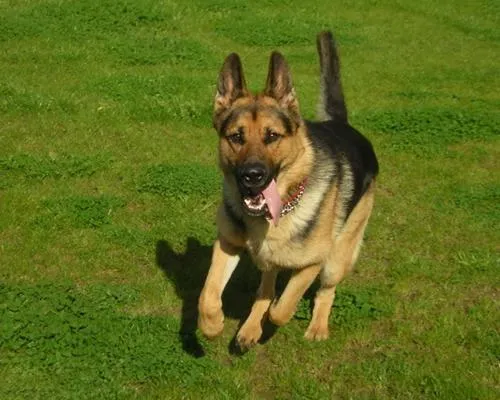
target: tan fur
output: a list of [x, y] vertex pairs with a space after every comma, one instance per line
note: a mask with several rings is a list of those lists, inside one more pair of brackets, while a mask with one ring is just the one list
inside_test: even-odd
[[232, 258], [239, 257], [240, 250], [228, 243], [228, 242], [222, 237], [214, 243], [211, 267], [207, 276], [206, 283], [200, 296], [199, 307], [199, 327], [207, 337], [214, 337], [222, 333], [224, 317], [222, 310], [222, 302], [221, 298], [224, 287], [229, 278], [225, 270], [231, 265]]
[[271, 145], [267, 146], [263, 144], [263, 139], [266, 129], [271, 129], [279, 133], [284, 134], [285, 127], [273, 111], [277, 106], [277, 102], [264, 95], [255, 96], [249, 96], [239, 99], [233, 104], [232, 109], [241, 108], [253, 104], [259, 111], [255, 120], [250, 111], [244, 113], [227, 126], [227, 131], [231, 133], [241, 127], [245, 128], [247, 142], [242, 146], [236, 145], [224, 140], [219, 141], [219, 154], [220, 166], [223, 171], [228, 171], [230, 167], [250, 158], [260, 159], [268, 164], [281, 164], [283, 168], [289, 170], [290, 179], [284, 179], [278, 182], [280, 192], [286, 193], [292, 186], [307, 176], [312, 166], [312, 154], [303, 127], [299, 128], [293, 138], [287, 138], [278, 145]]
[[256, 344], [262, 335], [262, 327], [270, 305], [275, 296], [275, 284], [278, 271], [277, 268], [269, 271], [263, 271], [259, 288], [257, 292], [257, 296], [250, 314], [245, 322], [240, 329], [237, 336], [237, 341], [243, 348], [247, 348]]
[[[217, 216], [219, 238], [214, 245], [212, 263], [199, 302], [199, 327], [206, 336], [213, 337], [221, 333], [223, 328], [222, 293], [238, 254], [246, 249], [262, 273], [261, 283], [253, 306], [249, 316], [238, 332], [237, 341], [242, 348], [247, 348], [257, 343], [262, 333], [262, 324], [267, 317], [280, 327], [291, 319], [302, 296], [316, 278], [320, 275], [321, 286], [316, 295], [312, 319], [304, 337], [311, 340], [322, 340], [328, 338], [328, 319], [335, 295], [335, 287], [351, 270], [356, 260], [373, 204], [374, 180], [346, 219], [346, 205], [351, 198], [354, 186], [353, 173], [346, 160], [337, 160], [343, 165], [342, 181], [336, 179], [337, 169], [332, 159], [317, 160], [306, 127], [299, 115], [298, 103], [286, 64], [279, 54], [272, 53], [266, 89], [262, 94], [252, 95], [247, 91], [239, 58], [233, 54], [228, 57], [221, 71], [214, 109], [214, 125], [219, 133], [219, 163], [224, 175], [224, 203], [220, 206]], [[245, 228], [237, 225], [227, 209], [240, 210], [242, 200], [233, 171], [235, 167], [250, 160], [258, 160], [271, 168], [280, 165], [280, 172], [276, 177], [278, 191], [284, 201], [287, 194], [314, 171], [320, 178], [308, 185], [299, 203], [291, 213], [282, 217], [277, 226], [262, 217], [250, 216], [241, 211], [237, 216]], [[282, 268], [293, 269], [292, 275], [281, 297], [276, 302], [274, 288], [277, 274]], [[264, 141], [269, 130], [279, 133], [281, 139], [270, 144]], [[245, 141], [233, 142], [227, 138], [238, 133], [244, 133]], [[306, 236], [297, 239], [313, 218], [316, 222]], [[291, 133], [286, 126], [280, 113], [285, 113], [290, 119]], [[319, 215], [313, 215], [320, 205]]]
[[374, 198], [374, 182], [359, 202], [349, 217], [341, 232], [334, 239], [329, 258], [321, 272], [321, 286], [316, 295], [315, 299], [312, 319], [305, 333], [305, 337], [310, 340], [323, 340], [328, 338], [328, 320], [334, 299], [336, 286], [351, 270], [358, 256], [365, 229], [372, 210]]

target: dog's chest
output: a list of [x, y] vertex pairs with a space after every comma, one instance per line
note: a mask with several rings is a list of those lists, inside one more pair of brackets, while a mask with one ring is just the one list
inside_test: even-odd
[[314, 264], [320, 262], [324, 259], [327, 252], [327, 248], [321, 249], [317, 248], [311, 249], [311, 244], [301, 241], [294, 240], [287, 235], [281, 235], [277, 232], [273, 232], [263, 236], [250, 236], [247, 242], [247, 249], [260, 270], [267, 270], [278, 267], [278, 268], [295, 269]]

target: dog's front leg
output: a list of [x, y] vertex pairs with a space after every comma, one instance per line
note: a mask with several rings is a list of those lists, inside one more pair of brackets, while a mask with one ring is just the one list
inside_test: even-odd
[[281, 326], [289, 322], [296, 310], [299, 301], [318, 275], [321, 269], [321, 265], [317, 264], [300, 269], [294, 271], [280, 298], [271, 305], [269, 311], [269, 318], [271, 322], [278, 326]]
[[240, 256], [241, 249], [234, 246], [221, 237], [214, 243], [211, 265], [205, 283], [204, 287], [200, 295], [198, 307], [199, 311], [198, 325], [204, 335], [210, 338], [215, 337], [222, 333], [224, 322], [224, 317], [222, 309], [222, 295], [223, 291], [238, 263]]
[[262, 326], [266, 318], [269, 307], [275, 295], [275, 285], [278, 269], [274, 269], [267, 271], [263, 271], [262, 274], [260, 286], [257, 292], [257, 295], [250, 314], [240, 329], [237, 335], [237, 342], [241, 349], [247, 349], [255, 345], [261, 337], [263, 330]]

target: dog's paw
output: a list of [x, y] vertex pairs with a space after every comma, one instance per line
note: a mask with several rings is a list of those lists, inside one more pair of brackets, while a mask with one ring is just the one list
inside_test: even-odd
[[250, 348], [256, 345], [261, 337], [263, 332], [262, 326], [259, 322], [245, 323], [240, 329], [237, 335], [236, 340], [240, 349], [245, 350]]
[[224, 315], [221, 307], [217, 309], [209, 311], [202, 312], [200, 311], [198, 319], [198, 326], [203, 334], [205, 336], [210, 339], [214, 338], [218, 336], [222, 333], [224, 326]]
[[278, 326], [282, 326], [289, 322], [295, 313], [295, 309], [292, 309], [288, 307], [280, 306], [280, 302], [272, 304], [269, 310], [269, 319], [273, 324]]
[[328, 324], [320, 323], [317, 322], [319, 321], [311, 321], [304, 335], [305, 339], [312, 341], [320, 341], [328, 339], [329, 335], [329, 333]]

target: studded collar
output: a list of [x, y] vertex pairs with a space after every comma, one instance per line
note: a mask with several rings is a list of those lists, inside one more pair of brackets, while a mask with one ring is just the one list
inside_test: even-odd
[[295, 208], [299, 203], [302, 197], [306, 187], [307, 183], [307, 176], [303, 181], [298, 184], [295, 190], [289, 197], [285, 202], [282, 202], [280, 214], [280, 218], [286, 215], [295, 209]]

